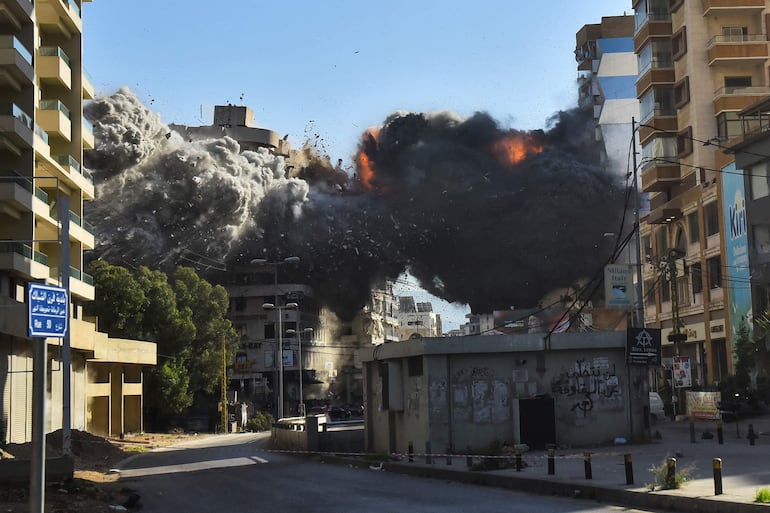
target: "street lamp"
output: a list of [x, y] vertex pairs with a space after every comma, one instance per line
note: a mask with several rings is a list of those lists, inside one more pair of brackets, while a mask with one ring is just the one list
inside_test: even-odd
[[277, 313], [278, 321], [278, 328], [280, 365], [279, 368], [278, 418], [283, 418], [284, 400], [284, 372], [282, 320], [283, 310], [292, 309], [297, 309], [298, 303], [290, 302], [283, 306], [278, 306], [271, 303], [265, 303], [261, 306], [266, 310], [275, 309]]
[[306, 327], [299, 333], [293, 329], [286, 330], [286, 333], [292, 335], [297, 335], [298, 341], [298, 362], [299, 384], [299, 399], [298, 412], [300, 416], [305, 416], [305, 408], [303, 392], [303, 380], [302, 340], [302, 333], [313, 334], [313, 327]]
[[[275, 308], [278, 304], [278, 266], [288, 264], [296, 264], [300, 262], [300, 258], [296, 256], [289, 256], [278, 262], [270, 262], [266, 259], [260, 258], [255, 258], [250, 261], [251, 265], [259, 266], [272, 267], [274, 278], [274, 303], [264, 303], [263, 308], [267, 305], [271, 305], [271, 308]], [[277, 413], [280, 419], [283, 415], [283, 358], [281, 314], [279, 309], [288, 307], [288, 303], [285, 307], [280, 307], [276, 312], [279, 318], [278, 327], [281, 360], [279, 381], [280, 385], [279, 403]], [[295, 308], [297, 307], [296, 303], [293, 303]]]

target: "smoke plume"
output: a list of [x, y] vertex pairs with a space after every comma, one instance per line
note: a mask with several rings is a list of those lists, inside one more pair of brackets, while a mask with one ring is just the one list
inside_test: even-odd
[[320, 303], [332, 308], [343, 320], [352, 317], [366, 301], [372, 284], [409, 270], [428, 291], [448, 301], [467, 303], [475, 313], [502, 308], [532, 306], [551, 289], [573, 285], [580, 277], [595, 275], [612, 249], [601, 234], [620, 230], [625, 190], [617, 177], [598, 166], [588, 118], [578, 112], [563, 112], [552, 118], [546, 131], [525, 132], [501, 129], [497, 122], [484, 112], [462, 119], [450, 113], [393, 113], [380, 129], [362, 134], [355, 176], [349, 176], [321, 158], [312, 158], [290, 178], [284, 160], [265, 151], [242, 151], [233, 139], [185, 139], [161, 123], [127, 88], [114, 94], [90, 103], [85, 113], [93, 125], [98, 147], [86, 154], [86, 165], [93, 171], [97, 192], [87, 215], [96, 228], [97, 254], [117, 265], [164, 267], [195, 262], [228, 268], [259, 258], [278, 259], [291, 255], [302, 259], [296, 269], [282, 269], [281, 277], [311, 284]]

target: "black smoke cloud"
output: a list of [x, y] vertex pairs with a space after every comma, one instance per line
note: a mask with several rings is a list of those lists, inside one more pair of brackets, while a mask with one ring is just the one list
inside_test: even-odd
[[[278, 259], [292, 254], [301, 257], [301, 264], [281, 276], [311, 284], [319, 301], [347, 320], [366, 302], [372, 284], [409, 270], [429, 292], [449, 301], [469, 304], [475, 313], [499, 308], [532, 306], [554, 288], [570, 286], [600, 269], [611, 249], [602, 234], [618, 230], [624, 207], [625, 188], [618, 177], [598, 167], [589, 119], [579, 112], [562, 112], [550, 120], [547, 131], [521, 132], [501, 129], [495, 120], [482, 112], [464, 120], [449, 113], [430, 114], [396, 113], [387, 118], [378, 134], [364, 134], [360, 147], [374, 170], [374, 176], [346, 177], [319, 158], [294, 177], [287, 177], [285, 160], [263, 151], [242, 151], [230, 138], [186, 140], [168, 128], [127, 89], [90, 103], [85, 115], [93, 124], [98, 146], [86, 154], [86, 164], [93, 172], [98, 192], [87, 213], [96, 230], [98, 255], [116, 264], [162, 268], [193, 262], [231, 268], [257, 258]], [[500, 139], [513, 136], [537, 143], [543, 149], [514, 164], [500, 161], [492, 149]]]

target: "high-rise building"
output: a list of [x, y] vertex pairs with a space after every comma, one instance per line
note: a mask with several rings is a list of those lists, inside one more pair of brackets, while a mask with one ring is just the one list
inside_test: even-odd
[[642, 254], [647, 260], [644, 266], [645, 325], [663, 328], [663, 358], [683, 357], [691, 370], [691, 383], [710, 385], [723, 381], [733, 373], [733, 346], [739, 325], [751, 319], [748, 267], [734, 251], [734, 242], [730, 235], [730, 208], [739, 194], [730, 181], [735, 175], [734, 154], [726, 151], [725, 141], [741, 133], [739, 113], [768, 95], [768, 44], [766, 18], [770, 2], [763, 0], [747, 0], [686, 2], [682, 0], [637, 0], [633, 2], [636, 17], [634, 45], [640, 68], [636, 86], [641, 108], [639, 133], [641, 186], [650, 196], [650, 213], [641, 220]]
[[[62, 338], [47, 338], [49, 356], [48, 419], [46, 431], [58, 430], [68, 409], [71, 428], [103, 434], [142, 431], [142, 366], [156, 364], [155, 343], [110, 338], [97, 330], [96, 319], [84, 319], [83, 305], [95, 298], [94, 280], [85, 272], [84, 251], [94, 249], [94, 231], [84, 217], [84, 203], [94, 198], [94, 184], [90, 173], [82, 166], [83, 148], [94, 148], [94, 135], [83, 115], [83, 100], [93, 98], [93, 89], [83, 69], [81, 0], [0, 0], [0, 398], [0, 442], [27, 442], [31, 438], [33, 347], [42, 341], [28, 337], [27, 321], [28, 315], [27, 283], [34, 282], [66, 287], [69, 291], [68, 320], [72, 362], [68, 380], [64, 379], [68, 369], [62, 363]], [[71, 389], [69, 409], [63, 407], [67, 388]]]
[[600, 146], [603, 158], [608, 169], [624, 178], [628, 170], [629, 140], [633, 132], [632, 119], [639, 116], [639, 102], [636, 97], [637, 60], [634, 51], [634, 16], [612, 16], [602, 18], [601, 23], [584, 25], [577, 33], [575, 55], [578, 64], [579, 108], [591, 109], [596, 123], [595, 136]]

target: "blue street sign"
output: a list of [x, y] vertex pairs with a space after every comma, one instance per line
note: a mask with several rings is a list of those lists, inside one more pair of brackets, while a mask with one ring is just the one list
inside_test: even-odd
[[66, 332], [68, 319], [68, 298], [66, 289], [34, 283], [28, 283], [29, 323], [29, 337], [52, 337], [63, 338]]

